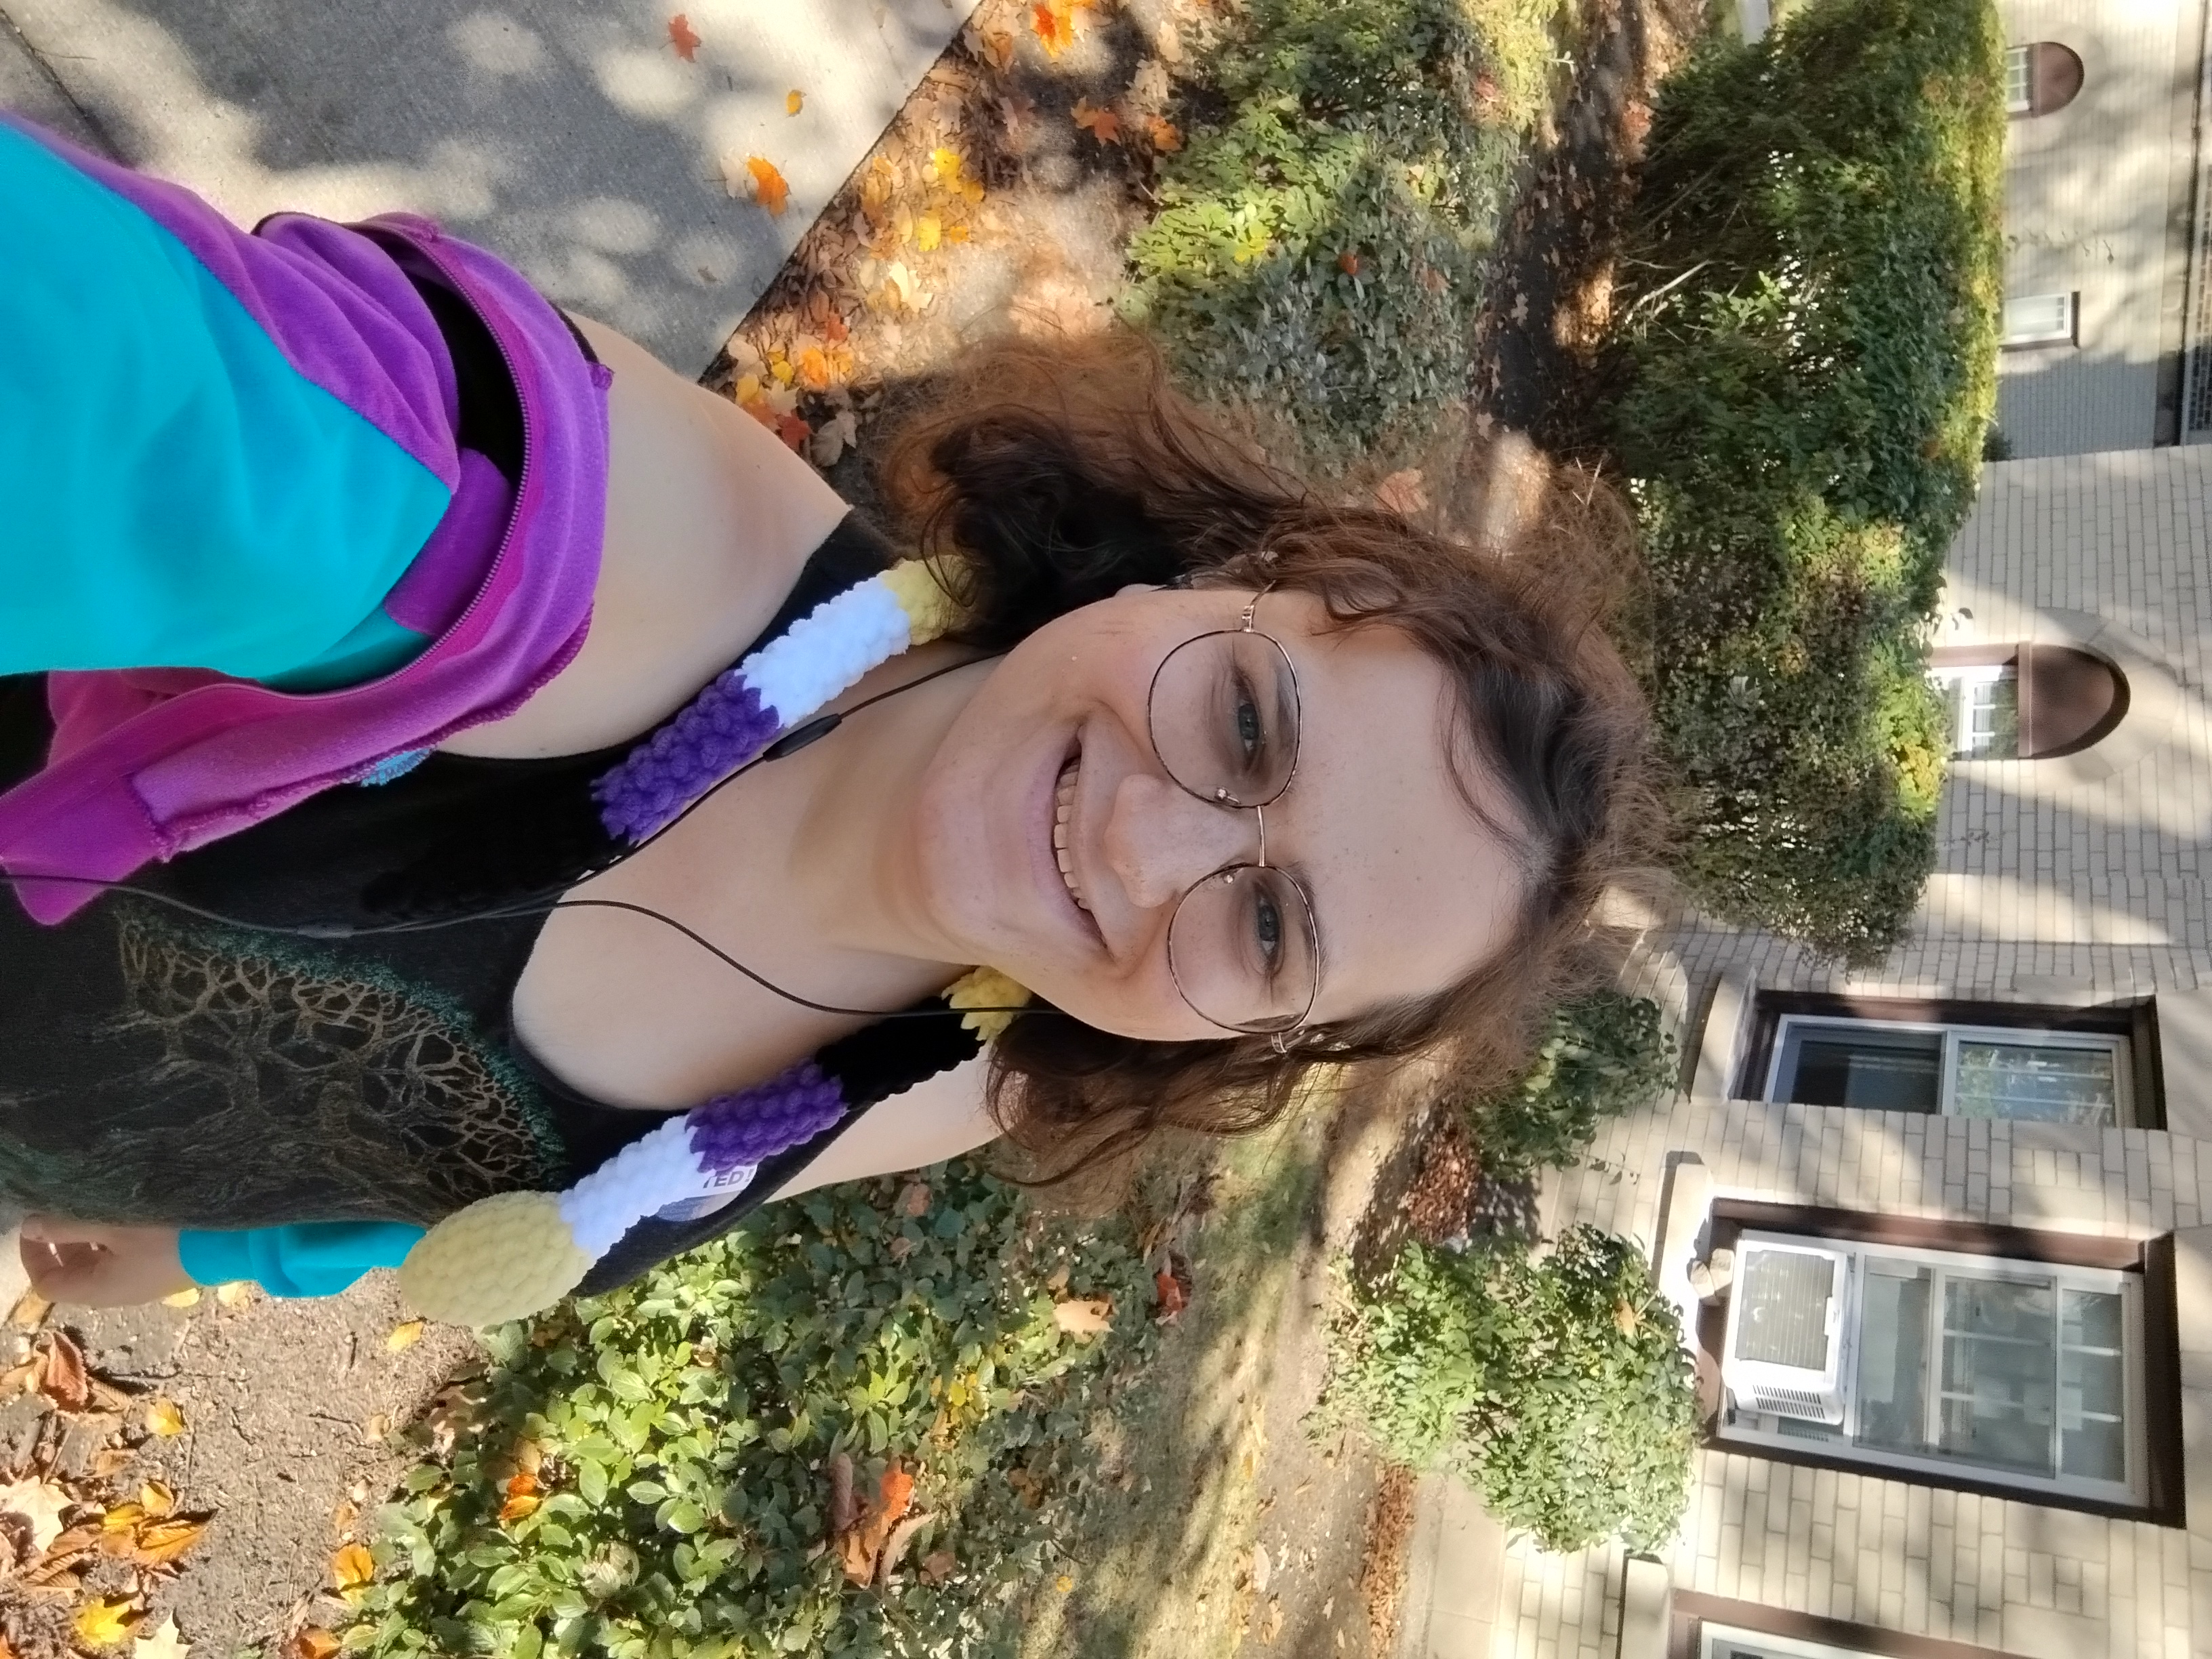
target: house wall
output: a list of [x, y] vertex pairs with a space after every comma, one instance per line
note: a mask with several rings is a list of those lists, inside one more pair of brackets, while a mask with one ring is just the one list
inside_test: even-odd
[[[2005, 202], [2008, 291], [2014, 294], [2079, 293], [2079, 342], [2006, 350], [2001, 358], [1998, 423], [2018, 457], [2036, 457], [2141, 447], [2173, 441], [2172, 409], [2179, 375], [2179, 313], [2197, 152], [2192, 131], [2202, 48], [2202, 0], [2000, 0], [2008, 43], [2054, 40], [2071, 47], [2084, 61], [2083, 90], [2064, 110], [2008, 123]], [[2166, 431], [2159, 426], [2161, 395], [2170, 405]]]
[[[1607, 1125], [1582, 1166], [1549, 1176], [1540, 1196], [1546, 1235], [1582, 1220], [1632, 1236], [1655, 1257], [1664, 1285], [1687, 1304], [1686, 1253], [1712, 1197], [1728, 1197], [2176, 1243], [2189, 1529], [1932, 1488], [1905, 1479], [1791, 1466], [1713, 1447], [1700, 1451], [1683, 1530], [1653, 1568], [1664, 1586], [2045, 1659], [2174, 1659], [2212, 1652], [2212, 949], [2203, 898], [2212, 824], [2212, 710], [2203, 686], [2212, 629], [2212, 451], [2184, 447], [2011, 462], [1988, 468], [1981, 501], [1952, 552], [1943, 642], [2066, 641], [2106, 654], [2127, 672], [2132, 702], [2120, 726], [2099, 745], [2066, 760], [1959, 763], [1941, 810], [1941, 866], [1910, 936], [1877, 970], [1852, 975], [1786, 942], [1682, 912], [1644, 916], [1624, 985], [1657, 998], [1682, 1034], [1686, 1089], [1668, 1103]], [[2104, 1131], [1768, 1103], [1729, 1097], [1758, 988], [2068, 1005], [2150, 996], [2157, 1011], [2168, 1127]], [[1492, 1659], [1656, 1659], [1632, 1650], [1653, 1623], [1620, 1547], [1559, 1559], [1521, 1540], [1505, 1549]]]

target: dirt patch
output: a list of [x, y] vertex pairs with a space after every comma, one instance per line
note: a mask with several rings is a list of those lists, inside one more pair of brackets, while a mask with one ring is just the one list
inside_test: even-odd
[[1407, 1575], [1408, 1548], [1414, 1522], [1417, 1477], [1409, 1470], [1396, 1465], [1384, 1469], [1366, 1518], [1366, 1552], [1361, 1568], [1359, 1591], [1367, 1610], [1370, 1652], [1378, 1659], [1394, 1650]]
[[1537, 155], [1516, 208], [1503, 226], [1480, 320], [1473, 396], [1480, 415], [1529, 435], [1557, 457], [1594, 459], [1603, 453], [1611, 370], [1603, 347], [1624, 289], [1619, 260], [1656, 84], [1706, 23], [1702, 0], [1589, 0], [1574, 87], [1558, 115], [1555, 140]]

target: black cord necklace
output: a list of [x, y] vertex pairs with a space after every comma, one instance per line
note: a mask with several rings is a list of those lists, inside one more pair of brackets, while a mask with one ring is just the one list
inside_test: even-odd
[[[285, 924], [255, 921], [208, 908], [154, 889], [80, 875], [0, 872], [12, 887], [33, 881], [93, 887], [149, 902], [204, 921], [251, 933], [329, 941], [412, 934], [478, 923], [549, 915], [559, 910], [595, 908], [633, 913], [666, 926], [754, 984], [794, 1005], [818, 1012], [874, 1019], [963, 1018], [974, 1013], [1022, 1013], [1034, 1011], [1034, 1005], [982, 1008], [931, 1007], [868, 1011], [816, 1001], [777, 985], [689, 926], [652, 908], [623, 900], [533, 896], [529, 902], [422, 920], [363, 926], [336, 921]], [[1005, 653], [993, 653], [942, 666], [862, 700], [844, 711], [817, 715], [796, 726], [708, 788], [664, 825], [617, 856], [548, 892], [552, 894], [605, 874], [643, 853], [729, 786], [762, 765], [794, 754], [834, 732], [851, 715], [975, 664]]]

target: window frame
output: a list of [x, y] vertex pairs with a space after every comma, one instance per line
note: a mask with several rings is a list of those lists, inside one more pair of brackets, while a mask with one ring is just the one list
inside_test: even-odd
[[2067, 290], [2004, 296], [2001, 314], [2001, 328], [2004, 327], [2004, 313], [2015, 304], [2024, 305], [2033, 301], [2061, 301], [2065, 306], [2064, 326], [2059, 331], [2014, 335], [2008, 331], [2002, 334], [2000, 344], [2002, 350], [2023, 350], [2078, 345], [2080, 331], [2080, 290]]
[[[1785, 1012], [1778, 1014], [1771, 1042], [1768, 1064], [1759, 1098], [1769, 1104], [1799, 1104], [1779, 1093], [1793, 1031], [1813, 1029], [1889, 1030], [1943, 1036], [1938, 1105], [1930, 1116], [1948, 1119], [1963, 1116], [1954, 1109], [1959, 1045], [1968, 1041], [1996, 1042], [2010, 1046], [2101, 1050], [2112, 1055], [2116, 1119], [2112, 1124], [2079, 1127], [2127, 1128], [2138, 1127], [2133, 1100], [2136, 1070], [2131, 1033], [2105, 1030], [2057, 1030], [2045, 1027], [1984, 1025], [1961, 1021], [1887, 1019], [1856, 1016]], [[1966, 1119], [2014, 1123], [2051, 1121], [2024, 1118]]]
[[[2016, 653], [2004, 661], [1992, 663], [1930, 662], [1925, 677], [1940, 686], [1952, 713], [1952, 760], [2008, 760], [2021, 758], [2021, 665]], [[1968, 686], [2008, 683], [2014, 686], [2013, 752], [1997, 753], [1993, 747], [1960, 748], [1960, 738], [1970, 735], [1965, 716], [1968, 711], [1963, 700]]]
[[[2039, 1498], [2060, 1498], [2123, 1506], [2141, 1506], [2148, 1498], [2150, 1413], [2142, 1274], [2117, 1268], [2031, 1261], [1998, 1254], [1827, 1238], [1761, 1230], [1744, 1231], [1735, 1246], [1739, 1255], [1752, 1244], [1811, 1245], [1854, 1255], [1844, 1329], [1844, 1360], [1838, 1376], [1846, 1401], [1844, 1421], [1833, 1438], [1733, 1423], [1723, 1397], [1714, 1437], [1723, 1446], [1794, 1450], [1810, 1444], [1839, 1462], [1942, 1485], [1960, 1475]], [[1963, 1278], [2017, 1283], [2050, 1283], [2054, 1292], [2071, 1289], [2122, 1297], [2123, 1389], [2129, 1412], [2124, 1426], [2125, 1480], [2115, 1483], [2057, 1473], [2045, 1478], [1965, 1459], [1856, 1445], [1852, 1438], [1857, 1425], [1856, 1370], [1870, 1255], [1950, 1271]], [[1930, 1367], [1940, 1364], [1942, 1276], [1930, 1298]], [[1735, 1337], [1738, 1299], [1730, 1295], [1721, 1353], [1725, 1357]], [[1929, 1388], [1931, 1421], [1943, 1396], [1932, 1376]], [[2055, 1412], [2051, 1429], [2055, 1467], [2063, 1419]]]
[[2033, 115], [2034, 109], [2035, 45], [2030, 43], [2006, 47], [2005, 69], [2006, 109], [2008, 116]]
[[1668, 1659], [1702, 1659], [1710, 1650], [1701, 1638], [1707, 1624], [1718, 1626], [1736, 1638], [1761, 1644], [1790, 1642], [1796, 1650], [1851, 1656], [1851, 1659], [2008, 1659], [2002, 1652], [1975, 1644], [1844, 1620], [1705, 1593], [1678, 1585], [1673, 1593], [1667, 1647]]
[[[2144, 1501], [2123, 1504], [2053, 1492], [2028, 1498], [2041, 1506], [2179, 1529], [2188, 1526], [2175, 1247], [2172, 1233], [2145, 1238], [2056, 1231], [1991, 1223], [1869, 1212], [1745, 1198], [1715, 1198], [1702, 1231], [1706, 1249], [1733, 1249], [1744, 1232], [1758, 1231], [1816, 1239], [1904, 1245], [2030, 1261], [2123, 1269], [2142, 1275], [2145, 1420], [2149, 1449]], [[1939, 1478], [1833, 1455], [1815, 1440], [1800, 1439], [1787, 1446], [1750, 1446], [1719, 1438], [1717, 1429], [1723, 1399], [1719, 1374], [1730, 1297], [1724, 1291], [1698, 1306], [1693, 1337], [1702, 1445], [1714, 1451], [1759, 1456], [1773, 1462], [1831, 1470], [2008, 1500], [2023, 1501], [2020, 1486], [1983, 1479], [1969, 1465], [1957, 1465]]]

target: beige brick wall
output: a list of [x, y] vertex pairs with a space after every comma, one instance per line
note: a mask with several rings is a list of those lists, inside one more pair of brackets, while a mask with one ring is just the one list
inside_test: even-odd
[[[2212, 616], [2212, 450], [2167, 450], [2008, 463], [1989, 469], [1982, 501], [1954, 550], [1943, 637], [1952, 642], [2083, 638], [2125, 657], [2136, 698], [2120, 732], [2076, 762], [1987, 762], [1958, 767], [1942, 810], [1940, 871], [1910, 938], [1875, 972], [1853, 976], [1789, 943], [1681, 912], [1650, 917], [1623, 983], [1658, 998], [1695, 1050], [1702, 1014], [1723, 973], [1759, 987], [2061, 1003], [2150, 994], [2160, 1010], [2170, 1129], [2095, 1131], [1731, 1100], [1708, 1088], [1607, 1126], [1582, 1165], [1547, 1178], [1540, 1206], [1546, 1233], [1585, 1220], [1656, 1246], [1670, 1166], [1692, 1158], [1706, 1166], [1714, 1194], [2139, 1238], [2212, 1224], [2212, 1047], [2186, 1035], [2212, 999], [2203, 886], [2212, 834], [2212, 714], [2202, 692]], [[1734, 1452], [1706, 1449], [1698, 1458], [1691, 1508], [1665, 1561], [1676, 1587], [2051, 1659], [2175, 1659], [2212, 1653], [2212, 1502], [2191, 1505], [2188, 1533], [1856, 1474], [1795, 1468]], [[1516, 1540], [1508, 1546], [1493, 1659], [1616, 1659], [1624, 1559], [1619, 1547], [1562, 1559]], [[2195, 1488], [2212, 1492], [2212, 1268], [2201, 1288], [2185, 1273], [2185, 1393]]]

